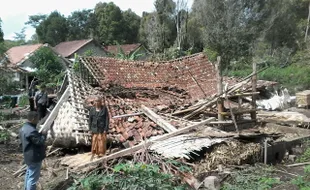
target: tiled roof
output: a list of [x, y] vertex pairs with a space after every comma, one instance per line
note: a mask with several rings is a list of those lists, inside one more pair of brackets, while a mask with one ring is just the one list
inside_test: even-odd
[[[120, 45], [121, 49], [123, 50], [126, 55], [127, 55], [134, 51], [142, 45], [139, 43], [136, 44], [128, 44]], [[111, 46], [107, 46], [106, 45], [105, 50], [115, 55], [116, 54], [118, 53], [118, 47], [117, 45], [113, 45]]]
[[194, 100], [199, 98], [208, 97], [216, 93], [216, 73], [213, 65], [203, 53], [193, 55], [161, 63], [155, 62], [136, 61], [136, 62], [104, 57], [82, 57], [81, 62], [86, 65], [87, 68], [92, 68], [94, 77], [99, 83], [103, 87], [109, 84], [117, 84], [127, 88], [138, 87], [145, 87], [149, 89], [168, 87], [178, 87], [178, 88], [186, 91]]
[[26, 45], [13, 47], [9, 49], [6, 53], [7, 54], [9, 58], [10, 64], [12, 64], [13, 67], [22, 61], [28, 57], [26, 56], [34, 52], [44, 44], [36, 44], [34, 45]]
[[87, 39], [83, 40], [78, 40], [74, 41], [62, 42], [55, 46], [54, 49], [55, 51], [64, 57], [68, 57], [75, 53], [77, 51], [81, 48], [86, 45], [92, 41], [94, 40], [92, 39]]

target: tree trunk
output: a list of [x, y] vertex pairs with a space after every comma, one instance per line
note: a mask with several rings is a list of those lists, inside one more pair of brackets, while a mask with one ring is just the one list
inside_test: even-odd
[[310, 3], [309, 1], [308, 15], [307, 21], [307, 25], [305, 35], [305, 44], [307, 41], [309, 27], [310, 15]]

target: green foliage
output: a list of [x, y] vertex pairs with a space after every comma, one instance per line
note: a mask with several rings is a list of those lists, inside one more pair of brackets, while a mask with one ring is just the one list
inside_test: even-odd
[[40, 24], [42, 21], [46, 20], [47, 16], [48, 15], [37, 14], [39, 15], [30, 15], [29, 18], [29, 20], [24, 24], [32, 26], [33, 28], [37, 28]]
[[208, 57], [208, 58], [211, 62], [215, 62], [217, 59], [218, 53], [217, 52], [212, 50], [213, 49], [207, 48], [206, 49], [205, 47], [204, 52]]
[[6, 142], [10, 140], [10, 133], [6, 130], [1, 130], [0, 133], [0, 142]]
[[137, 48], [135, 51], [128, 54], [127, 55], [121, 47], [119, 43], [117, 43], [117, 49], [118, 47], [117, 53], [115, 57], [119, 59], [134, 61], [134, 60], [138, 60], [139, 57], [144, 56], [144, 54], [139, 53], [140, 48]]
[[125, 43], [129, 44], [138, 42], [138, 37], [140, 24], [141, 20], [140, 16], [139, 16], [130, 9], [128, 9], [122, 13], [123, 17], [124, 27], [126, 32], [124, 34], [124, 39]]
[[0, 19], [0, 43], [4, 41], [3, 36], [4, 38], [4, 34], [2, 30], [2, 24], [1, 26], [2, 22], [1, 17]]
[[63, 78], [64, 73], [63, 72], [63, 66], [59, 59], [53, 52], [50, 48], [46, 47], [42, 47], [33, 54], [30, 58], [30, 60], [34, 65], [37, 70], [35, 74], [39, 79], [43, 81], [48, 85], [50, 85], [54, 86], [60, 83]]
[[49, 16], [45, 18], [43, 16], [43, 19], [36, 28], [36, 32], [40, 41], [41, 42], [51, 44], [49, 45], [54, 46], [61, 42], [65, 41], [67, 39], [68, 29], [68, 24], [66, 18], [58, 12], [54, 10]]
[[124, 33], [127, 31], [124, 31], [123, 18], [122, 12], [118, 6], [116, 6], [113, 2], [107, 3], [103, 3], [101, 2], [95, 5], [95, 15], [97, 22], [97, 31], [96, 35], [100, 42], [104, 42], [105, 45], [108, 45], [113, 44], [114, 41], [117, 41], [121, 43], [124, 43]]
[[105, 175], [99, 174], [94, 174], [88, 177], [79, 180], [79, 184], [74, 184], [69, 190], [77, 190], [81, 189], [86, 190], [98, 190], [102, 189], [117, 190], [132, 190], [130, 189], [143, 190], [147, 189], [150, 190], [184, 190], [189, 188], [183, 185], [177, 185], [176, 180], [172, 175], [161, 172], [159, 167], [156, 165], [148, 165], [140, 163], [138, 164], [120, 164], [116, 165], [113, 169], [114, 173]]
[[[307, 147], [306, 148], [302, 155], [301, 155], [297, 158], [297, 162], [306, 162], [310, 161], [310, 140], [306, 141], [303, 143], [303, 146]], [[310, 175], [310, 172], [309, 173]]]
[[292, 180], [291, 183], [297, 186], [301, 190], [310, 190], [310, 166], [306, 166], [304, 170], [305, 175], [303, 176], [299, 176]]
[[222, 190], [254, 190], [252, 189], [259, 190], [265, 190], [270, 189], [277, 185], [281, 184], [281, 183], [280, 179], [271, 177], [271, 170], [267, 169], [253, 167], [239, 172], [234, 173], [232, 176], [231, 181], [227, 182], [225, 182], [224, 187], [223, 185]]
[[21, 107], [26, 107], [24, 106], [29, 105], [29, 102], [28, 95], [23, 95], [19, 98], [19, 102], [18, 106]]
[[15, 93], [20, 84], [18, 82], [11, 80], [13, 76], [13, 74], [9, 72], [5, 71], [7, 70], [1, 70], [0, 68], [0, 95], [13, 93], [14, 91]]
[[26, 42], [26, 36], [25, 32], [26, 28], [24, 26], [19, 33], [17, 33], [15, 32], [14, 40], [19, 44], [17, 45], [24, 45]]
[[68, 40], [72, 41], [73, 40], [88, 39], [94, 33], [94, 29], [96, 24], [95, 22], [95, 18], [93, 12], [93, 10], [89, 9], [85, 9], [80, 11], [75, 11], [71, 13], [67, 19], [68, 23]]

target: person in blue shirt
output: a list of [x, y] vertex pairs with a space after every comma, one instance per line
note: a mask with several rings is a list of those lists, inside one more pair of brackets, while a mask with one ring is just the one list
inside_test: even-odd
[[25, 186], [24, 190], [36, 190], [36, 185], [39, 179], [42, 162], [46, 155], [45, 151], [46, 151], [45, 143], [47, 136], [47, 130], [43, 130], [40, 134], [36, 128], [36, 126], [39, 120], [39, 116], [37, 112], [33, 111], [30, 111], [27, 116], [28, 121], [24, 124], [20, 130], [20, 141], [23, 153], [24, 158], [24, 162], [27, 166], [25, 177]]

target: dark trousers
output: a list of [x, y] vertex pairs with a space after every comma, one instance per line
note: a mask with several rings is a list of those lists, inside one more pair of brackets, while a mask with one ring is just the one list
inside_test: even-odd
[[35, 107], [34, 106], [34, 99], [33, 98], [29, 98], [30, 111], [36, 111]]
[[39, 104], [37, 105], [37, 109], [39, 116], [39, 118], [40, 120], [46, 116], [47, 108], [45, 105]]

